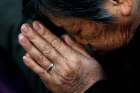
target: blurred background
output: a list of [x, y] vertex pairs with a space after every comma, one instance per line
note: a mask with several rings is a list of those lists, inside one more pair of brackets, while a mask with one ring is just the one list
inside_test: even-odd
[[[22, 75], [20, 70], [14, 62], [12, 57], [11, 56], [10, 52], [11, 52], [10, 40], [9, 40], [11, 36], [12, 30], [15, 29], [16, 25], [17, 24], [21, 21], [22, 15], [21, 11], [22, 9], [22, 0], [0, 0], [0, 93], [27, 93], [32, 92], [29, 91], [30, 89], [28, 85], [27, 81], [23, 75]], [[28, 89], [28, 92], [27, 91]]]

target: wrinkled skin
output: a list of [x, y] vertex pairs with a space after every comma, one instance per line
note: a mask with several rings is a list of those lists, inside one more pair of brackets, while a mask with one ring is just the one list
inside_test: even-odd
[[[69, 36], [65, 35], [63, 36], [63, 40], [62, 40], [58, 38], [54, 35], [46, 28], [40, 23], [38, 22], [34, 22], [33, 27], [33, 29], [30, 25], [26, 24], [25, 23], [22, 27], [22, 32], [19, 36], [19, 41], [20, 43], [27, 52], [27, 54], [23, 57], [25, 65], [27, 66], [37, 74], [38, 74], [40, 78], [41, 78], [45, 85], [55, 93], [83, 93], [92, 85], [98, 81], [104, 79], [102, 68], [95, 59], [89, 56], [78, 44], [71, 40]], [[49, 63], [50, 64], [53, 63], [54, 65], [53, 69], [49, 72], [46, 71], [48, 67]]]
[[[119, 48], [125, 45], [127, 45], [132, 38], [135, 33], [135, 30], [140, 23], [140, 19], [139, 15], [140, 11], [139, 6], [139, 0], [109, 0], [104, 6], [109, 12], [112, 15], [117, 19], [111, 24], [105, 24], [84, 19], [63, 17], [49, 16], [44, 10], [43, 12], [56, 26], [64, 28], [71, 36], [75, 40], [72, 40], [68, 35], [64, 35], [62, 39], [58, 38], [53, 34], [39, 22], [34, 22], [33, 25], [24, 24], [21, 29], [22, 31], [19, 37], [19, 42], [27, 52], [27, 53], [23, 58], [25, 65], [37, 74], [42, 80], [47, 87], [55, 93], [84, 93], [88, 88], [96, 83], [96, 82], [104, 79], [102, 68], [98, 62], [94, 58], [89, 56], [82, 47], [83, 45], [90, 44], [98, 51], [104, 52]], [[52, 62], [54, 65], [53, 69], [49, 73], [46, 71], [48, 67]], [[138, 5], [134, 5], [137, 3]]]
[[134, 34], [133, 25], [136, 25], [132, 22], [127, 23], [129, 24], [114, 23], [106, 24], [100, 22], [96, 22], [88, 20], [75, 18], [68, 18], [54, 17], [50, 17], [51, 20], [52, 18], [53, 23], [54, 23], [58, 26], [64, 28], [72, 37], [76, 42], [82, 45], [85, 45], [90, 44], [99, 51], [105, 52], [110, 51], [114, 49], [116, 49], [128, 44], [129, 42], [132, 38]]

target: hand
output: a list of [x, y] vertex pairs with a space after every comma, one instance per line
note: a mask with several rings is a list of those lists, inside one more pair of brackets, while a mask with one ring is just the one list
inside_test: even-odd
[[22, 32], [19, 36], [19, 41], [20, 43], [27, 52], [27, 54], [23, 57], [25, 65], [28, 67], [38, 75], [46, 86], [47, 87], [55, 93], [82, 93], [88, 89], [91, 86], [98, 81], [103, 79], [103, 72], [101, 67], [97, 61], [93, 58], [88, 55], [80, 46], [73, 41], [71, 39], [68, 35], [64, 35], [62, 40], [53, 34], [39, 22], [34, 22], [32, 27], [28, 24], [24, 24], [21, 28]]

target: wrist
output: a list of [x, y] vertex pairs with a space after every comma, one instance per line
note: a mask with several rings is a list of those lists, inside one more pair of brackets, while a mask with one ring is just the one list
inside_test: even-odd
[[102, 78], [92, 81], [91, 83], [86, 86], [83, 92], [83, 93], [87, 93], [85, 92], [90, 89], [91, 88], [92, 88], [99, 82], [105, 80], [105, 78], [103, 76]]
[[95, 77], [92, 76], [86, 79], [88, 80], [85, 82], [85, 87], [84, 87], [82, 92], [80, 93], [85, 93], [89, 88], [95, 85], [97, 84], [95, 83], [102, 81], [106, 79], [104, 74], [102, 70], [100, 73], [95, 76], [97, 77], [93, 76]]
[[109, 84], [108, 80], [101, 80], [97, 82], [85, 91], [84, 93], [109, 93], [107, 92], [109, 87], [108, 84]]

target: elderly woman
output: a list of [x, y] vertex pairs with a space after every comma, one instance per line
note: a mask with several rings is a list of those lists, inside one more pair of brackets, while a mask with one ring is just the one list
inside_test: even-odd
[[[23, 58], [25, 65], [38, 75], [41, 79], [46, 87], [44, 88], [50, 90], [54, 93], [105, 93], [121, 93], [119, 92], [125, 93], [128, 89], [128, 91], [135, 90], [135, 78], [137, 74], [135, 65], [137, 61], [135, 61], [136, 56], [134, 56], [138, 50], [138, 45], [136, 45], [137, 41], [133, 41], [137, 38], [136, 28], [138, 27], [140, 20], [139, 16], [140, 10], [140, 0], [32, 0], [36, 2], [30, 4], [35, 6], [35, 11], [40, 18], [33, 18], [42, 22], [35, 21], [31, 24], [24, 24], [21, 28], [21, 33], [19, 36], [19, 42], [27, 52]], [[61, 33], [61, 30], [58, 28], [63, 28], [65, 33], [60, 38], [52, 33]], [[31, 77], [32, 77], [32, 81], [37, 81], [36, 76], [31, 76], [29, 75], [33, 73], [29, 73], [28, 77], [30, 81]], [[47, 20], [52, 21], [48, 24], [53, 24], [53, 26], [47, 26], [49, 25], [44, 23], [49, 21]], [[13, 54], [17, 47], [11, 46], [12, 49]], [[39, 86], [39, 83], [32, 82], [35, 86]], [[59, 29], [53, 31], [54, 27]], [[24, 70], [24, 72], [28, 73], [28, 70]], [[22, 65], [21, 69], [25, 68]], [[30, 3], [26, 4], [27, 7]], [[38, 87], [32, 87], [35, 89]], [[40, 92], [36, 91], [34, 92], [38, 93]], [[31, 8], [26, 8], [29, 10]], [[22, 64], [21, 62], [17, 64]], [[39, 93], [44, 93], [43, 91]], [[18, 58], [18, 55], [15, 56]]]

